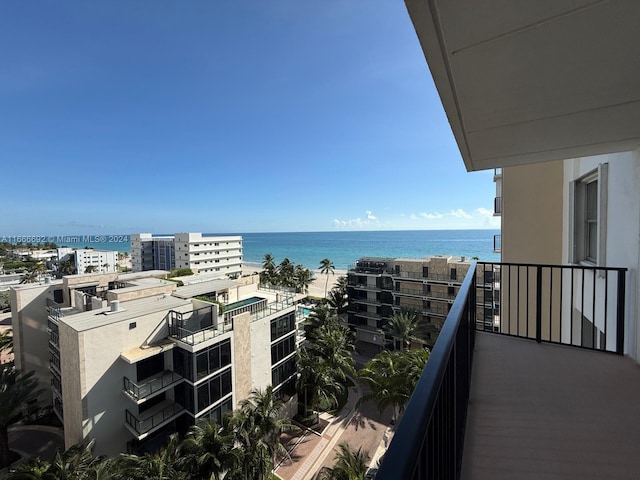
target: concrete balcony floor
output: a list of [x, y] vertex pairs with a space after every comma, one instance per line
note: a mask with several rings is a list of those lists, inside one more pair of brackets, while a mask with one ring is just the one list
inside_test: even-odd
[[605, 353], [547, 344], [538, 344], [534, 341], [478, 332], [477, 336], [463, 458], [462, 479], [469, 479], [636, 479], [640, 478], [640, 366], [628, 358]]

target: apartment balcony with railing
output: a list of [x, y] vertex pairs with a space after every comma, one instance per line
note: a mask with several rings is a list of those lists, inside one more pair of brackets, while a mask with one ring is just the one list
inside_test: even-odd
[[387, 450], [376, 478], [380, 480], [396, 479], [595, 478], [636, 478], [640, 468], [640, 418], [636, 401], [640, 396], [640, 369], [632, 359], [624, 357], [626, 269], [566, 265], [504, 264], [479, 263], [480, 271], [500, 270], [500, 297], [495, 317], [497, 329], [476, 321], [487, 277], [470, 269], [433, 348], [432, 353]]
[[[167, 320], [170, 337], [192, 346], [199, 344], [233, 330], [233, 322], [232, 317], [241, 313], [250, 312], [250, 322], [253, 322], [295, 306], [294, 295], [286, 290], [278, 290], [278, 300], [270, 302], [261, 297], [254, 297], [231, 304], [223, 316], [218, 316], [216, 311], [217, 305], [206, 306], [187, 312], [170, 311]], [[263, 290], [262, 285], [259, 290]]]
[[495, 253], [501, 253], [501, 234], [495, 234], [493, 238], [493, 249]]
[[399, 288], [393, 292], [394, 295], [399, 296], [405, 296], [421, 298], [425, 300], [443, 300], [452, 302], [456, 297], [456, 290], [450, 291], [442, 291], [430, 289], [430, 290], [419, 289], [403, 288]]
[[151, 398], [152, 398], [179, 384], [184, 380], [182, 376], [172, 371], [164, 371], [138, 382], [135, 382], [126, 377], [123, 377], [123, 392], [132, 400], [136, 403], [140, 404]]
[[364, 260], [359, 260], [354, 264], [349, 266], [348, 271], [354, 273], [366, 275], [380, 275], [384, 273], [389, 273], [391, 272], [386, 262], [383, 262], [374, 260], [370, 260], [362, 259]]
[[418, 272], [401, 271], [393, 275], [394, 277], [406, 280], [415, 280], [420, 281], [423, 283], [432, 283], [430, 282], [439, 283], [453, 284], [460, 285], [462, 282], [462, 278], [458, 277], [457, 273], [442, 274], [429, 272], [428, 273]]
[[139, 441], [147, 437], [147, 436], [182, 415], [185, 410], [180, 404], [176, 403], [168, 399], [137, 415], [126, 409], [125, 412], [125, 426]]

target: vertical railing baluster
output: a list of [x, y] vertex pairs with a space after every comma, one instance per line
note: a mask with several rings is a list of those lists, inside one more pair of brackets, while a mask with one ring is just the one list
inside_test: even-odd
[[537, 343], [541, 343], [542, 329], [542, 267], [537, 265], [536, 270], [536, 339]]
[[527, 264], [526, 269], [526, 295], [525, 299], [526, 317], [526, 331], [525, 336], [528, 337], [530, 336], [529, 327], [530, 322], [529, 321], [529, 278], [530, 276], [529, 267]]
[[559, 269], [560, 275], [559, 281], [560, 285], [559, 300], [558, 304], [559, 312], [559, 342], [562, 342], [562, 331], [563, 317], [562, 306], [564, 278], [564, 267], [561, 266]]
[[573, 340], [574, 320], [573, 316], [574, 308], [574, 292], [575, 288], [574, 283], [574, 273], [575, 269], [571, 268], [571, 293], [570, 298], [571, 296], [570, 305], [570, 337], [569, 344], [573, 346]]
[[516, 301], [517, 307], [516, 314], [517, 328], [516, 332], [519, 337], [520, 335], [520, 323], [519, 319], [520, 311], [520, 293], [519, 295], [520, 289], [520, 267], [517, 267], [516, 291]]
[[626, 283], [625, 271], [619, 269], [618, 274], [618, 280], [617, 311], [616, 345], [616, 353], [623, 356], [624, 348], [624, 318], [626, 287], [625, 281]]
[[553, 281], [554, 271], [555, 271], [554, 267], [549, 267], [549, 331], [549, 336], [548, 341], [553, 341], [552, 326], [552, 320], [553, 314], [552, 316], [553, 298]]
[[605, 285], [604, 288], [605, 293], [604, 298], [604, 338], [603, 342], [606, 350], [608, 341], [608, 297], [609, 289], [608, 285], [609, 277], [609, 271], [603, 271], [604, 277], [604, 281]]
[[595, 312], [596, 304], [596, 290], [597, 274], [596, 276], [597, 271], [593, 269], [593, 277], [592, 300], [592, 339], [591, 344], [594, 349], [596, 348], [596, 335], [595, 337], [596, 331], [596, 310]]
[[580, 310], [581, 318], [579, 319], [580, 323], [580, 345], [584, 347], [584, 319], [585, 315], [584, 308], [585, 281], [585, 270], [583, 267], [581, 270], [581, 308]]

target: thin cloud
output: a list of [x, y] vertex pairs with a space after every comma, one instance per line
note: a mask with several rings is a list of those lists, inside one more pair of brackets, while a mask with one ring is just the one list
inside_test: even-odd
[[468, 219], [472, 218], [471, 215], [470, 215], [463, 210], [461, 209], [452, 210], [447, 214], [449, 215], [458, 218], [464, 218]]
[[374, 227], [380, 227], [381, 225], [378, 219], [373, 213], [372, 211], [365, 211], [366, 217], [365, 219], [359, 218], [345, 220], [337, 219], [337, 218], [332, 221], [333, 228], [342, 229], [366, 229]]
[[431, 213], [421, 212], [420, 215], [422, 218], [431, 219], [438, 219], [443, 218], [444, 215], [440, 213], [436, 212], [437, 213]]

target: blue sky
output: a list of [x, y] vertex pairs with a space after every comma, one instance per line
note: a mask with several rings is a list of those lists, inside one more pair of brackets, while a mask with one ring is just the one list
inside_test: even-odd
[[209, 232], [241, 232], [467, 228], [498, 228], [500, 223], [491, 214], [495, 190], [491, 172], [466, 172], [403, 2], [394, 0], [144, 1], [0, 1], [0, 235], [40, 235], [194, 231]]

